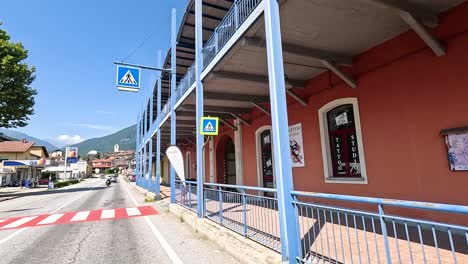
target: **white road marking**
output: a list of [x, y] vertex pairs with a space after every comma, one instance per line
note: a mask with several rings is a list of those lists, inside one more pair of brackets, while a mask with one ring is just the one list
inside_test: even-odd
[[0, 219], [0, 223], [1, 223], [7, 220], [8, 219]]
[[31, 216], [29, 217], [25, 217], [17, 220], [11, 223], [0, 228], [1, 229], [13, 228], [18, 227], [36, 218], [38, 216]]
[[101, 219], [110, 219], [115, 217], [115, 210], [113, 209], [110, 209], [106, 210], [102, 210], [101, 217]]
[[[69, 201], [61, 206], [50, 212], [48, 213], [51, 214], [52, 214], [58, 211], [66, 206], [79, 199], [90, 191], [96, 188], [98, 186], [94, 186], [87, 191], [83, 193], [77, 197]], [[0, 240], [0, 246], [8, 241], [21, 233], [27, 229], [28, 228], [23, 228], [18, 230], [12, 234], [8, 236], [2, 240]]]
[[46, 218], [39, 222], [38, 225], [50, 224], [54, 223], [61, 218], [64, 214], [53, 214], [51, 215], [50, 215]]
[[71, 222], [78, 221], [82, 221], [86, 220], [88, 216], [90, 213], [90, 211], [83, 211], [79, 212], [73, 216], [74, 217], [70, 220]]
[[[166, 253], [173, 263], [178, 264], [183, 264], [182, 260], [181, 260], [175, 252], [164, 238], [157, 228], [154, 225], [151, 221], [148, 216], [144, 216], [143, 218], [144, 218], [147, 224], [158, 241]], [[135, 198], [132, 196], [127, 187], [125, 187], [124, 188], [131, 199], [134, 202], [135, 206], [139, 206], [139, 205]], [[123, 185], [127, 186], [127, 184]]]
[[141, 213], [138, 208], [126, 208], [127, 215], [130, 216], [134, 216], [141, 215]]

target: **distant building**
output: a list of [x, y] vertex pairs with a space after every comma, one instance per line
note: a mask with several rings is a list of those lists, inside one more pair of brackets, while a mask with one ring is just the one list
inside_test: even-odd
[[72, 169], [72, 178], [84, 178], [88, 172], [88, 165], [87, 161], [79, 161], [76, 163], [70, 164], [70, 168]]
[[120, 145], [116, 144], [114, 146], [114, 152], [119, 152], [119, 146]]
[[88, 152], [87, 155], [90, 161], [91, 160], [96, 158], [100, 155], [99, 154], [96, 150], [92, 150]]
[[114, 168], [118, 168], [120, 172], [122, 172], [130, 170], [134, 170], [136, 165], [135, 155], [135, 151], [131, 150], [129, 151], [120, 151], [112, 153], [108, 153], [108, 155], [114, 159], [112, 164]]
[[9, 185], [22, 180], [28, 180], [32, 182], [37, 182], [41, 175], [41, 171], [49, 161], [45, 159], [50, 156], [44, 146], [36, 146], [34, 142], [29, 142], [26, 140], [17, 141], [17, 140], [0, 141], [0, 184], [5, 185]]
[[56, 166], [63, 165], [64, 163], [64, 152], [61, 150], [57, 149], [57, 150], [52, 151], [49, 155], [51, 163], [52, 166]]
[[112, 163], [113, 159], [94, 159], [92, 160], [91, 160], [93, 172], [96, 173], [102, 173], [107, 169], [112, 168]]
[[52, 158], [63, 158], [64, 154], [65, 153], [61, 150], [57, 149], [57, 150], [52, 151], [49, 156]]

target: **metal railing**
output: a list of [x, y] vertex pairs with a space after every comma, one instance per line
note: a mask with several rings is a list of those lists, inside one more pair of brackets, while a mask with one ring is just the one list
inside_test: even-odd
[[[202, 51], [203, 61], [203, 69], [205, 69], [219, 52], [227, 43], [235, 33], [240, 26], [246, 21], [249, 16], [255, 9], [262, 0], [236, 0], [228, 11], [223, 19], [214, 31], [210, 38], [205, 45]], [[180, 100], [183, 95], [192, 85], [195, 81], [195, 62], [194, 62], [180, 81], [176, 88], [176, 102]]]
[[178, 204], [196, 213], [197, 211], [198, 206], [197, 201], [197, 183], [193, 181], [189, 181], [175, 180], [175, 198], [176, 204]]
[[244, 236], [272, 249], [279, 252], [281, 248], [280, 237], [280, 233], [278, 221], [278, 208], [277, 199], [275, 198], [276, 190], [268, 188], [253, 187], [210, 183], [211, 184], [204, 184], [204, 213], [205, 217]]
[[[468, 263], [468, 227], [390, 214], [384, 211], [384, 206], [391, 211], [410, 209], [419, 216], [435, 212], [442, 213], [453, 213], [462, 222], [467, 223], [468, 206], [462, 206], [405, 201], [318, 193], [310, 193], [293, 191], [294, 204], [296, 208], [296, 222], [298, 233], [297, 237], [300, 247], [298, 260], [304, 263], [428, 263]], [[369, 211], [358, 209], [349, 209], [352, 205], [360, 207], [371, 206]], [[345, 207], [340, 206], [344, 201]]]
[[[227, 43], [235, 33], [240, 26], [246, 21], [249, 16], [255, 9], [262, 0], [236, 0], [228, 11], [223, 19], [217, 27], [204, 47], [202, 51], [203, 61], [203, 69], [205, 69], [219, 52]], [[167, 102], [158, 114], [161, 118], [159, 119], [158, 123], [162, 121], [169, 114], [170, 110], [171, 97], [175, 95], [175, 102], [179, 101], [188, 89], [192, 86], [195, 81], [195, 61], [187, 71], [183, 78], [179, 82], [175, 90], [175, 94], [170, 97]]]
[[164, 105], [160, 111], [158, 116], [159, 118], [158, 124], [163, 121], [165, 117], [169, 114], [171, 109], [170, 110], [171, 97], [169, 97], [167, 101]]
[[231, 38], [242, 24], [246, 21], [249, 16], [255, 9], [262, 0], [236, 0], [230, 9], [215, 30], [209, 41], [208, 41], [203, 50], [204, 66], [205, 69], [211, 62], [217, 54], [226, 44]]

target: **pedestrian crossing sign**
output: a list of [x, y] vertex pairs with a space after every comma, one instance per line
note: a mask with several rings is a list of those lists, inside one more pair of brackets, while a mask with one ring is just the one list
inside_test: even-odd
[[117, 67], [117, 86], [119, 90], [127, 91], [131, 91], [135, 92], [139, 90], [140, 86], [140, 70], [141, 69], [132, 67], [119, 65]]
[[209, 135], [213, 136], [214, 135], [218, 135], [218, 127], [219, 121], [218, 117], [202, 117], [201, 120], [201, 130], [200, 134], [203, 135]]

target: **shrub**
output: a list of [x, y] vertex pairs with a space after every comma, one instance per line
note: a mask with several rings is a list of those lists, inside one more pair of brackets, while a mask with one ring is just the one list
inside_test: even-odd
[[54, 184], [54, 188], [60, 188], [75, 184], [79, 183], [81, 181], [79, 180], [70, 180], [68, 181], [58, 182]]

